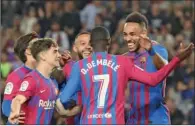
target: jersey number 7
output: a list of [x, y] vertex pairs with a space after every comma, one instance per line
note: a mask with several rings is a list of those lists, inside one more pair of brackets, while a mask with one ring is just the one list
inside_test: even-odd
[[94, 75], [93, 78], [93, 82], [100, 82], [100, 89], [98, 95], [97, 108], [104, 108], [106, 95], [109, 83], [110, 78], [109, 74], [103, 74], [101, 75]]

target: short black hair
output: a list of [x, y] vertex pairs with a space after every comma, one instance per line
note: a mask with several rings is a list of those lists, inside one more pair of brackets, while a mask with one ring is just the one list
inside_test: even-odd
[[108, 30], [109, 29], [105, 29], [107, 28], [100, 26], [95, 27], [93, 30], [92, 28], [90, 39], [90, 43], [94, 50], [98, 49], [99, 50], [105, 50], [105, 51], [107, 50], [107, 46], [110, 45], [111, 39], [110, 34]]
[[95, 41], [105, 40], [109, 40], [111, 37], [110, 38], [110, 34], [108, 30], [109, 29], [105, 29], [107, 28], [100, 26], [95, 27], [94, 29], [92, 29], [91, 33], [91, 37], [90, 37], [92, 42]]
[[126, 23], [130, 22], [134, 22], [140, 24], [142, 27], [144, 25], [147, 30], [148, 26], [148, 21], [146, 17], [147, 16], [145, 16], [142, 14], [138, 12], [133, 12], [127, 16], [126, 19]]
[[23, 63], [25, 63], [27, 59], [25, 53], [26, 49], [28, 48], [29, 44], [31, 41], [32, 40], [35, 38], [38, 38], [38, 34], [36, 32], [32, 32], [30, 33], [29, 33], [25, 35], [19, 37], [16, 41], [14, 47], [14, 51], [15, 53]]

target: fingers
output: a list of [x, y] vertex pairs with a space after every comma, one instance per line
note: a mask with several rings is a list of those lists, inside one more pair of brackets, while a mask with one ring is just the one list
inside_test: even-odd
[[20, 124], [24, 124], [24, 121], [20, 121], [19, 119], [18, 123]]
[[64, 53], [70, 54], [70, 51], [66, 50], [65, 49]]
[[65, 50], [62, 55], [62, 59], [63, 59], [67, 60], [71, 58], [71, 53], [67, 50]]
[[20, 117], [25, 115], [25, 112], [21, 111], [19, 115]]
[[13, 118], [12, 117], [8, 118], [8, 119], [11, 124], [18, 124], [18, 122], [19, 122], [17, 118]]
[[184, 46], [182, 42], [180, 44], [180, 49], [184, 49]]
[[26, 119], [24, 118], [26, 117], [20, 117], [17, 119], [22, 120]]
[[142, 34], [139, 36], [141, 39], [150, 40], [149, 37], [143, 34]]
[[192, 43], [191, 42], [188, 46], [189, 47], [185, 47], [187, 48], [185, 49], [190, 51], [194, 49], [194, 44]]

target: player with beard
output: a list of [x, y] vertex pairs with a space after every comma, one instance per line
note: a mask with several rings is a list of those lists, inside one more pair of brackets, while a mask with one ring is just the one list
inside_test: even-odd
[[[131, 57], [136, 65], [141, 68], [145, 71], [150, 72], [155, 72], [161, 68], [168, 63], [168, 53], [165, 47], [154, 41], [149, 39], [147, 35], [148, 22], [145, 16], [137, 12], [133, 12], [127, 16], [123, 31], [124, 39], [127, 42], [129, 50], [125, 55]], [[153, 87], [144, 84], [136, 81], [130, 81], [129, 90], [130, 94], [128, 97], [130, 109], [128, 113], [129, 116], [127, 120], [127, 124], [136, 124], [140, 125], [149, 124], [170, 124], [170, 119], [168, 111], [164, 101], [166, 83], [164, 79], [157, 86]], [[143, 48], [140, 44], [145, 42], [149, 42], [153, 44], [151, 49], [145, 48]]]
[[[85, 58], [89, 57], [92, 53], [92, 48], [89, 44], [90, 38], [90, 33], [88, 32], [82, 32], [80, 33], [76, 36], [75, 41], [73, 46], [73, 50], [76, 54], [75, 60], [72, 60], [71, 56], [70, 56], [67, 51], [67, 53], [65, 58], [70, 60], [68, 60], [68, 61], [63, 68], [63, 72], [65, 76], [66, 80], [68, 80], [71, 72], [72, 67], [75, 62], [84, 58]], [[72, 117], [66, 118], [66, 124], [72, 125], [76, 124], [75, 125], [79, 124], [80, 118], [80, 114], [79, 114], [74, 117]], [[77, 102], [75, 103], [81, 105], [82, 103], [81, 93], [80, 91], [75, 95], [74, 94], [73, 99]], [[63, 56], [66, 54], [61, 55]]]
[[[58, 112], [63, 113], [62, 111], [64, 111], [62, 103], [66, 103], [76, 92], [81, 91], [82, 95], [82, 103], [83, 107], [81, 116], [80, 121], [81, 124], [125, 124], [124, 117], [124, 104], [125, 100], [124, 93], [127, 83], [128, 79], [140, 81], [141, 82], [153, 86], [155, 86], [167, 76], [176, 66], [180, 62], [190, 55], [195, 46], [192, 43], [186, 48], [181, 47], [176, 57], [174, 57], [170, 63], [157, 72], [153, 73], [149, 73], [145, 72], [139, 67], [134, 65], [132, 61], [128, 57], [122, 56], [118, 56], [107, 54], [108, 49], [110, 46], [111, 39], [108, 30], [103, 27], [97, 27], [92, 30], [90, 39], [94, 52], [91, 56], [75, 63], [73, 66], [71, 74], [66, 86], [60, 94], [56, 102], [56, 108]], [[146, 41], [140, 44], [143, 48], [147, 48], [149, 51], [152, 47], [152, 43], [150, 41]], [[66, 115], [66, 113], [63, 114]]]

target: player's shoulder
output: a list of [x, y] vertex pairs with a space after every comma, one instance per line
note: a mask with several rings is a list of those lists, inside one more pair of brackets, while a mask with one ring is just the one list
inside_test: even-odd
[[33, 70], [27, 74], [26, 75], [24, 78], [24, 80], [28, 79], [33, 80], [34, 78], [34, 80], [38, 79], [37, 76], [38, 78], [36, 70]]
[[108, 54], [112, 57], [115, 58], [118, 62], [122, 62], [128, 59], [132, 59], [127, 55], [114, 55]]
[[71, 68], [76, 61], [71, 60], [71, 61], [68, 62], [64, 65], [63, 70], [66, 70], [67, 68]]
[[20, 76], [19, 78], [20, 74], [21, 70], [22, 72], [23, 66], [21, 66], [17, 68], [8, 75], [7, 80], [16, 80], [14, 81], [20, 80]]
[[156, 49], [166, 49], [164, 46], [156, 41], [152, 40], [152, 46]]
[[68, 63], [64, 65], [70, 65], [71, 66], [77, 61], [71, 60], [67, 62]]

